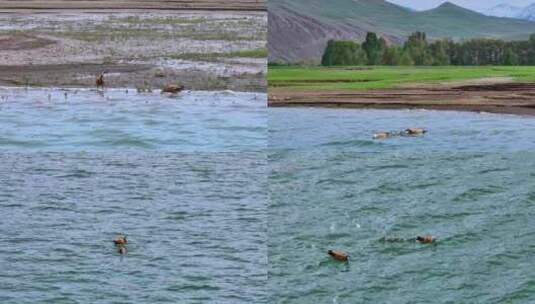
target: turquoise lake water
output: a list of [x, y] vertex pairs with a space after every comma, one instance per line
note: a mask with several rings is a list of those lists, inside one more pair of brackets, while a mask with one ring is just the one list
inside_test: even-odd
[[[0, 207], [0, 303], [434, 303], [535, 303], [534, 255], [535, 245], [535, 118], [481, 113], [293, 108], [265, 108], [265, 94], [222, 92], [186, 92], [177, 96], [108, 90], [103, 95], [93, 90], [0, 89]], [[423, 137], [400, 137], [379, 141], [371, 139], [376, 131], [401, 131], [409, 127], [426, 127], [430, 132]], [[128, 255], [119, 256], [111, 240], [120, 232], [129, 235]], [[346, 251], [352, 256], [348, 265], [332, 261], [326, 252], [331, 249]], [[422, 245], [411, 241], [416, 235], [432, 234], [439, 239], [435, 245]]]
[[[528, 117], [486, 114], [424, 111], [373, 111], [301, 108], [297, 109], [269, 109], [269, 204], [268, 209], [269, 303], [535, 303], [535, 281], [533, 277], [535, 240], [535, 139], [532, 135], [535, 127], [535, 120]], [[379, 131], [401, 130], [408, 127], [425, 127], [430, 131], [426, 136], [414, 138], [405, 137], [382, 141], [371, 140], [373, 133]], [[341, 264], [330, 259], [326, 253], [330, 249], [343, 250], [350, 254], [350, 264]], [[426, 233], [438, 237], [436, 245], [422, 245], [409, 240]]]
[[[265, 94], [227, 92], [184, 92], [176, 96], [154, 93], [139, 94], [131, 89], [109, 89], [105, 91], [66, 89], [18, 89], [2, 88], [0, 92], [0, 222], [0, 304], [45, 303], [267, 303], [267, 263], [266, 223], [267, 177], [266, 165], [267, 117]], [[120, 256], [112, 241], [118, 233], [125, 233], [129, 238], [128, 255]]]
[[93, 90], [59, 89], [25, 89], [1, 88], [0, 93], [0, 146], [1, 150], [23, 151], [55, 151], [59, 152], [78, 151], [150, 150], [187, 152], [254, 151], [264, 150], [267, 136], [267, 127], [266, 94], [256, 93], [216, 92], [184, 92], [175, 96], [166, 95], [155, 92], [139, 94], [132, 89], [107, 89], [104, 93]]
[[[41, 303], [265, 303], [267, 272], [266, 243], [266, 158], [264, 153], [136, 153], [131, 154], [85, 153], [5, 153], [0, 156], [0, 236], [0, 304]], [[112, 241], [118, 233], [126, 233], [129, 240], [127, 256], [119, 255]]]

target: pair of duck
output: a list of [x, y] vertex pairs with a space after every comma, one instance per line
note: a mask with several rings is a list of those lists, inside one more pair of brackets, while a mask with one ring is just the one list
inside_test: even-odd
[[423, 135], [427, 133], [427, 130], [423, 128], [409, 128], [405, 130], [400, 132], [381, 132], [374, 134], [373, 138], [376, 139], [386, 139], [391, 138], [395, 136], [419, 136]]
[[[350, 257], [349, 254], [346, 253], [342, 251], [328, 250], [328, 255], [332, 257], [335, 260], [342, 262], [348, 262]], [[432, 236], [417, 236], [415, 240], [423, 244], [430, 244], [435, 243], [436, 239]]]
[[128, 242], [126, 235], [119, 235], [114, 241], [114, 243], [116, 246], [119, 254], [123, 255], [127, 254], [127, 250], [128, 251], [126, 246]]

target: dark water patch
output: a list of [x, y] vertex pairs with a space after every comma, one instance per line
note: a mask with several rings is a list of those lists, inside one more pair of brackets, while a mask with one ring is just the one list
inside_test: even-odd
[[131, 137], [131, 138], [112, 139], [94, 142], [93, 144], [98, 146], [109, 147], [124, 148], [133, 149], [137, 148], [148, 149], [153, 149], [154, 147], [151, 143], [145, 140]]
[[535, 203], [535, 192], [532, 191], [528, 193], [527, 196], [527, 201], [531, 203]]
[[331, 185], [336, 185], [347, 184], [345, 185], [351, 184], [355, 184], [355, 182], [350, 180], [342, 179], [321, 179], [323, 180], [319, 180], [315, 183], [318, 185], [324, 185], [322, 184]]
[[73, 211], [73, 209], [68, 207], [53, 205], [39, 205], [41, 206], [32, 207], [31, 210], [36, 211]]
[[4, 138], [0, 137], [0, 147], [13, 148], [41, 148], [47, 146], [46, 142], [37, 140], [32, 140], [30, 139], [26, 140], [10, 138]]
[[461, 219], [472, 216], [482, 214], [479, 212], [457, 212], [455, 211], [451, 212], [451, 211], [447, 213], [437, 214], [431, 214], [428, 216], [430, 220], [434, 220], [439, 221], [443, 220], [446, 221], [451, 221], [457, 219]]
[[389, 170], [398, 169], [406, 169], [411, 167], [407, 164], [394, 164], [392, 165], [386, 165], [370, 166], [370, 169], [373, 171]]
[[485, 174], [492, 173], [503, 172], [507, 172], [511, 169], [507, 168], [491, 168], [487, 169], [484, 169], [476, 173], [481, 174]]
[[458, 202], [468, 202], [480, 199], [482, 197], [483, 197], [504, 191], [505, 191], [505, 188], [501, 187], [489, 187], [485, 188], [472, 188], [467, 190], [454, 198], [453, 201]]
[[188, 212], [173, 212], [165, 216], [166, 219], [173, 220], [183, 220], [188, 218], [189, 216]]
[[370, 146], [381, 145], [381, 143], [376, 141], [368, 140], [349, 140], [347, 141], [334, 141], [322, 144], [322, 146], [333, 147], [361, 147]]
[[82, 170], [84, 169], [77, 169], [70, 171], [66, 174], [62, 175], [59, 175], [58, 178], [63, 179], [75, 178], [79, 178], [83, 179], [86, 178], [90, 178], [94, 173], [90, 171]]
[[403, 192], [405, 188], [404, 187], [392, 184], [382, 184], [375, 187], [362, 191], [365, 193], [376, 193], [380, 195], [381, 194], [387, 194], [389, 195], [398, 192]]
[[25, 206], [23, 204], [15, 203], [6, 203], [4, 204], [1, 199], [0, 202], [0, 208], [20, 208]]

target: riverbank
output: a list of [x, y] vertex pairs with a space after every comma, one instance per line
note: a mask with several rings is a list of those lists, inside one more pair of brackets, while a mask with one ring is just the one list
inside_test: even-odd
[[[265, 12], [245, 11], [183, 11], [159, 9], [139, 11], [123, 10], [117, 13], [104, 9], [97, 12], [86, 10], [40, 10], [36, 12], [21, 10], [0, 15], [0, 86], [74, 87], [95, 87], [95, 76], [106, 70], [106, 87], [136, 87], [144, 89], [158, 89], [170, 83], [179, 83], [192, 90], [226, 90], [264, 92], [266, 88], [266, 29], [267, 17]], [[5, 2], [0, 1], [0, 11], [4, 11], [2, 6]]]
[[225, 0], [198, 0], [194, 1], [186, 0], [167, 0], [163, 1], [157, 0], [150, 1], [134, 0], [105, 1], [101, 0], [80, 0], [76, 1], [54, 0], [34, 0], [18, 1], [0, 0], [0, 12], [23, 10], [54, 10], [77, 9], [108, 9], [112, 10], [137, 9], [142, 10], [151, 9], [196, 10], [200, 9], [205, 10], [225, 10], [248, 11], [261, 11], [266, 10], [265, 1], [259, 0], [233, 0], [229, 1]]
[[384, 67], [376, 68], [363, 67], [359, 68], [278, 68], [270, 69], [269, 80], [269, 97], [268, 105], [272, 107], [293, 106], [340, 107], [355, 108], [398, 109], [422, 109], [467, 111], [535, 115], [535, 82], [531, 79], [535, 73], [535, 67], [452, 67], [422, 68]]

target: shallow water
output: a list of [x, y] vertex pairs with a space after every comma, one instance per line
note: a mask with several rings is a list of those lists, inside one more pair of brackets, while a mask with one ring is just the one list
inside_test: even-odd
[[267, 138], [267, 124], [266, 95], [257, 93], [213, 92], [186, 92], [173, 96], [157, 93], [138, 94], [134, 89], [108, 89], [102, 94], [94, 90], [26, 89], [2, 88], [0, 92], [0, 149], [18, 151], [22, 148], [26, 151], [56, 151], [60, 152], [79, 151], [152, 150], [190, 152], [260, 151], [265, 149]]
[[[535, 160], [533, 130], [535, 119], [504, 115], [423, 111], [375, 111], [323, 109], [269, 109], [269, 212], [268, 210], [269, 303], [535, 303], [535, 282], [530, 270], [534, 268], [535, 230], [533, 219], [535, 212]], [[372, 141], [371, 137], [375, 131], [401, 130], [413, 126], [427, 127], [429, 132], [425, 137]], [[352, 256], [348, 265], [332, 261], [325, 252], [330, 249], [344, 250]], [[435, 247], [417, 244], [410, 239], [423, 234], [430, 234], [440, 238]]]
[[[266, 153], [151, 153], [124, 154], [76, 153], [5, 153], [0, 156], [0, 213], [4, 215], [0, 223], [0, 303], [265, 303], [267, 271], [266, 246]], [[129, 240], [128, 255], [118, 255], [112, 241], [118, 233], [127, 233]]]

